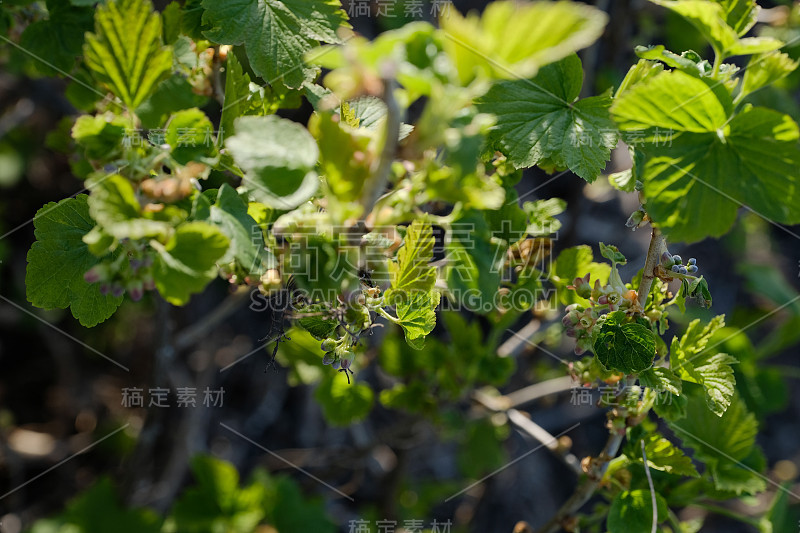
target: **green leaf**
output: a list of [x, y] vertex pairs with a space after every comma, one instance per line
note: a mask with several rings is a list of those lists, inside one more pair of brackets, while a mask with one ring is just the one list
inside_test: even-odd
[[318, 189], [318, 177], [314, 170], [319, 154], [319, 150], [313, 137], [303, 126], [287, 119], [271, 115], [260, 117], [242, 117], [235, 121], [236, 135], [226, 138], [225, 145], [237, 164], [244, 172], [245, 184], [255, 199], [269, 206], [285, 210], [293, 209], [309, 199]]
[[203, 0], [202, 5], [206, 10], [203, 16], [203, 24], [210, 26], [204, 33], [206, 37], [220, 44], [244, 45], [252, 70], [270, 84], [280, 80], [289, 87], [298, 88], [313, 76], [314, 71], [305, 67], [303, 60], [304, 54], [320, 42], [338, 43], [337, 29], [348, 26], [347, 17], [338, 0], [323, 0], [312, 2], [305, 0], [232, 0], [224, 2], [213, 0]]
[[118, 239], [129, 238], [134, 240], [149, 237], [165, 237], [170, 230], [170, 225], [163, 221], [153, 220], [142, 217], [142, 210], [131, 183], [124, 177], [117, 175], [111, 175], [89, 183], [92, 193], [88, 201], [89, 209], [92, 217], [103, 229], [107, 233]]
[[[735, 462], [722, 458], [710, 465], [711, 474], [716, 489], [722, 491], [733, 493], [739, 496], [744, 494], [753, 495], [764, 491], [767, 486], [766, 478], [760, 473], [764, 470], [766, 461], [759, 447], [754, 447], [749, 456], [741, 462]], [[751, 464], [755, 461], [756, 465]]]
[[180, 75], [173, 75], [159, 84], [151, 95], [140, 104], [136, 111], [144, 129], [159, 129], [163, 127], [169, 116], [180, 110], [204, 106], [209, 99], [205, 96], [196, 94], [192, 86], [187, 79]]
[[[607, 519], [607, 526], [609, 533], [641, 533], [650, 530], [654, 513], [651, 494], [649, 490], [620, 491], [612, 502]], [[657, 520], [659, 522], [666, 519], [668, 515], [668, 508], [665, 500], [660, 494], [656, 494]]]
[[440, 304], [440, 294], [437, 290], [426, 292], [414, 291], [409, 298], [396, 304], [397, 322], [403, 329], [407, 343], [414, 349], [421, 350], [425, 341], [425, 337], [433, 331], [436, 323], [435, 309]]
[[694, 449], [696, 458], [708, 463], [717, 461], [724, 458], [730, 461], [740, 461], [750, 454], [755, 442], [758, 426], [755, 416], [747, 411], [743, 401], [736, 398], [721, 418], [710, 411], [700, 394], [690, 394], [687, 406], [687, 416], [681, 420], [671, 422], [670, 426], [686, 445]]
[[390, 305], [403, 299], [413, 292], [421, 292], [425, 295], [432, 290], [436, 280], [436, 268], [427, 264], [433, 259], [433, 248], [435, 241], [430, 223], [415, 220], [407, 229], [404, 244], [397, 252], [397, 261], [389, 264], [391, 287], [386, 293], [385, 298]]
[[91, 254], [83, 238], [96, 226], [89, 213], [86, 195], [79, 195], [57, 203], [48, 203], [37, 212], [33, 221], [36, 240], [27, 255], [27, 265], [25, 283], [28, 301], [35, 306], [45, 309], [63, 309], [70, 307], [72, 314], [83, 326], [91, 327], [110, 317], [121, 303], [123, 298], [100, 294], [99, 284], [87, 284], [83, 277], [86, 272], [98, 262], [98, 258]]
[[725, 125], [733, 111], [733, 103], [730, 96], [721, 84], [709, 79], [701, 79], [680, 71], [667, 71], [648, 78], [629, 89], [617, 98], [611, 108], [611, 114], [622, 131], [646, 130], [655, 127], [678, 132], [695, 132], [699, 133], [714, 132]]
[[[800, 222], [800, 207], [797, 169], [800, 165], [799, 133], [797, 124], [788, 116], [765, 108], [747, 108], [730, 119], [731, 100], [727, 92], [681, 72], [675, 71], [661, 74], [623, 94], [611, 109], [622, 130], [645, 133], [644, 143], [636, 145], [637, 154], [641, 153], [645, 162], [636, 167], [638, 177], [643, 181], [648, 213], [658, 226], [674, 241], [694, 242], [709, 236], [717, 237], [727, 232], [734, 222], [738, 208], [744, 204], [771, 221], [788, 224]], [[668, 129], [668, 133], [659, 141], [656, 128]]]
[[659, 393], [666, 392], [677, 395], [681, 394], [682, 387], [681, 379], [674, 373], [667, 368], [659, 367], [654, 367], [640, 373], [639, 376], [640, 383], [644, 386], [650, 388]]
[[[348, 124], [354, 127], [363, 128], [372, 132], [382, 132], [385, 128], [385, 117], [387, 113], [387, 108], [385, 103], [379, 98], [372, 96], [366, 96], [344, 103], [341, 107], [349, 109], [353, 122]], [[405, 139], [413, 130], [413, 126], [405, 123], [401, 123], [399, 133], [399, 140]]]
[[616, 189], [622, 192], [630, 193], [635, 190], [636, 180], [634, 179], [632, 169], [629, 169], [624, 171], [613, 173], [608, 175], [609, 184]]
[[77, 119], [71, 131], [72, 136], [79, 145], [85, 149], [86, 156], [90, 159], [105, 159], [114, 154], [119, 148], [125, 135], [126, 125], [123, 119], [118, 117], [108, 117], [101, 115], [94, 116], [84, 115]]
[[625, 257], [618, 249], [615, 245], [607, 245], [600, 241], [599, 246], [602, 256], [616, 264], [623, 265], [627, 264], [627, 259]]
[[510, 1], [499, 1], [490, 3], [480, 17], [473, 13], [463, 17], [453, 10], [439, 21], [445, 35], [444, 44], [447, 53], [456, 65], [461, 82], [467, 85], [477, 74], [503, 79], [533, 76], [540, 66], [557, 61], [593, 43], [602, 33], [608, 17], [602, 11], [582, 4], [567, 2], [540, 2], [520, 4]]
[[702, 60], [698, 61], [699, 56], [690, 50], [679, 55], [665, 49], [664, 45], [652, 45], [650, 46], [637, 46], [634, 51], [640, 58], [660, 61], [669, 66], [686, 72], [696, 76], [702, 76], [712, 69], [707, 61]]
[[220, 121], [220, 128], [226, 137], [235, 134], [235, 128], [234, 123], [235, 119], [245, 115], [250, 105], [249, 98], [251, 93], [250, 86], [251, 81], [249, 75], [244, 70], [235, 53], [232, 52], [227, 55], [225, 82], [225, 96]]
[[298, 324], [312, 335], [316, 340], [322, 340], [332, 336], [339, 324], [339, 322], [331, 317], [329, 306], [323, 303], [318, 303], [301, 307], [297, 310]]
[[192, 459], [191, 466], [197, 485], [191, 486], [184, 491], [172, 509], [171, 518], [174, 527], [179, 531], [190, 533], [200, 533], [210, 531], [224, 531], [237, 532], [252, 531], [264, 516], [263, 502], [265, 487], [261, 484], [256, 484], [240, 489], [238, 472], [232, 464], [209, 456], [197, 456]]
[[479, 212], [472, 211], [459, 218], [453, 225], [445, 245], [446, 263], [445, 275], [448, 287], [455, 301], [471, 311], [486, 314], [495, 308], [496, 296], [501, 279], [502, 266], [505, 259], [507, 244], [494, 241], [487, 223]]
[[77, 58], [81, 55], [85, 32], [91, 30], [93, 17], [93, 10], [85, 7], [72, 7], [67, 0], [47, 0], [48, 19], [35, 21], [27, 26], [20, 37], [20, 46], [35, 57], [43, 58], [47, 61], [28, 61], [37, 71], [49, 76], [73, 72]]
[[752, 56], [744, 73], [740, 97], [772, 84], [788, 75], [798, 67], [798, 62], [791, 59], [789, 55], [779, 52], [774, 52], [766, 54]]
[[168, 75], [172, 68], [172, 49], [163, 45], [160, 13], [154, 12], [149, 0], [117, 0], [108, 2], [98, 7], [95, 13], [95, 33], [87, 34], [84, 52], [87, 65], [97, 80], [118, 97], [131, 110], [137, 108], [155, 89], [157, 84]]
[[333, 426], [348, 426], [363, 420], [369, 413], [374, 402], [374, 393], [368, 385], [358, 382], [349, 384], [343, 375], [333, 372], [320, 383], [315, 391], [314, 396], [321, 405], [326, 420]]
[[216, 277], [216, 262], [222, 258], [230, 245], [230, 241], [217, 226], [198, 221], [184, 224], [178, 227], [165, 246], [154, 240], [149, 242], [158, 253], [154, 267], [154, 277], [157, 289], [166, 300], [175, 305], [183, 305], [187, 303], [191, 295], [202, 291], [208, 283]]
[[[653, 469], [681, 476], [700, 477], [690, 458], [685, 455], [681, 450], [657, 432], [645, 434], [643, 438], [645, 445], [645, 451], [647, 458], [648, 466]], [[635, 461], [642, 463], [641, 446], [640, 441], [637, 440], [630, 454]], [[633, 451], [639, 452], [634, 455]]]
[[608, 369], [623, 372], [627, 374], [640, 372], [652, 366], [653, 359], [655, 355], [655, 341], [653, 331], [638, 323], [622, 323], [625, 318], [625, 311], [615, 311], [607, 316], [593, 345], [593, 350], [602, 364]]
[[[522, 207], [528, 217], [529, 221], [526, 232], [533, 236], [546, 236], [557, 232], [561, 226], [561, 222], [555, 218], [559, 214], [563, 213], [567, 205], [565, 200], [558, 198], [551, 198], [529, 202], [525, 202]], [[508, 202], [514, 201], [514, 205], [517, 205], [513, 198], [507, 198]]]
[[336, 198], [344, 202], [357, 200], [361, 196], [364, 183], [370, 176], [372, 172], [370, 162], [367, 156], [371, 135], [347, 124], [331, 112], [320, 112], [313, 115], [309, 123], [309, 130], [317, 140], [320, 148], [320, 169], [329, 188]]
[[197, 108], [180, 111], [172, 115], [167, 124], [164, 138], [166, 143], [170, 145], [172, 157], [179, 163], [184, 165], [190, 162], [212, 156], [216, 148], [213, 125], [204, 112]]
[[556, 286], [561, 303], [567, 305], [578, 302], [584, 302], [588, 304], [588, 301], [578, 297], [575, 291], [565, 289], [577, 277], [581, 277], [589, 272], [591, 280], [599, 280], [601, 285], [607, 282], [612, 268], [606, 263], [594, 263], [592, 249], [586, 244], [562, 250], [553, 264], [550, 274], [550, 279]]
[[752, 1], [737, 0], [717, 2], [705, 0], [650, 0], [657, 4], [668, 8], [682, 16], [698, 29], [703, 37], [707, 39], [721, 59], [732, 56], [767, 52], [781, 47], [784, 43], [772, 38], [739, 38], [753, 25], [756, 6]]
[[58, 530], [63, 532], [72, 531], [79, 531], [83, 533], [101, 533], [107, 531], [115, 531], [121, 533], [157, 533], [161, 531], [162, 520], [154, 511], [146, 509], [128, 509], [122, 506], [110, 480], [102, 477], [98, 482], [81, 494], [73, 501], [69, 503], [63, 517], [64, 521], [75, 526], [75, 528], [64, 527]]
[[518, 168], [530, 167], [546, 160], [559, 168], [568, 168], [589, 182], [593, 182], [603, 169], [617, 143], [617, 129], [607, 113], [612, 101], [609, 94], [577, 100], [581, 88], [583, 76], [580, 59], [573, 53], [561, 61], [543, 67], [535, 78], [528, 80], [523, 79], [495, 84], [478, 102], [479, 110], [497, 115], [497, 124], [490, 137], [502, 152], [507, 154], [511, 163]]
[[683, 379], [703, 386], [706, 395], [706, 399], [709, 409], [720, 417], [730, 405], [734, 394], [736, 381], [733, 370], [730, 365], [738, 363], [737, 359], [725, 353], [703, 352], [708, 341], [716, 331], [724, 326], [724, 315], [718, 315], [709, 324], [701, 328], [699, 319], [692, 321], [680, 341], [674, 337], [670, 349], [670, 365], [672, 370]]
[[235, 260], [249, 275], [258, 277], [267, 270], [275, 267], [277, 263], [272, 253], [266, 250], [262, 231], [259, 225], [248, 213], [248, 206], [230, 185], [223, 184], [219, 190], [215, 204], [210, 207], [208, 221], [218, 226], [231, 242], [231, 246], [219, 262], [226, 263]]

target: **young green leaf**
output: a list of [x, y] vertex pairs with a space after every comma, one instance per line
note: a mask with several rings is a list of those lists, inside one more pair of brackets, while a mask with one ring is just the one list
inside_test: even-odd
[[576, 100], [581, 88], [583, 76], [580, 59], [575, 53], [558, 62], [543, 67], [534, 79], [509, 81], [496, 84], [478, 102], [479, 110], [497, 115], [497, 124], [490, 136], [501, 151], [507, 154], [511, 163], [518, 168], [529, 167], [546, 160], [560, 168], [568, 168], [589, 182], [593, 182], [603, 169], [617, 143], [617, 130], [608, 112], [611, 101], [610, 94]]
[[600, 36], [607, 21], [607, 16], [602, 11], [582, 4], [566, 2], [540, 2], [521, 4], [506, 0], [490, 3], [480, 17], [473, 14], [463, 17], [454, 10], [439, 21], [446, 38], [444, 42], [445, 50], [456, 65], [461, 83], [468, 84], [478, 73], [494, 78], [507, 79], [533, 76], [540, 66], [557, 61], [591, 44]]
[[707, 39], [721, 59], [737, 55], [752, 54], [771, 51], [779, 48], [784, 44], [777, 39], [765, 37], [755, 38], [739, 38], [755, 23], [756, 9], [755, 2], [748, 0], [726, 0], [722, 2], [718, 2], [703, 0], [650, 0], [657, 4], [668, 8], [682, 16], [698, 29], [703, 36]]
[[406, 299], [396, 304], [397, 323], [402, 327], [407, 343], [413, 348], [419, 350], [423, 348], [426, 336], [432, 332], [436, 324], [436, 318], [435, 309], [439, 306], [441, 294], [435, 290], [427, 292], [415, 291]]
[[559, 299], [563, 305], [567, 305], [585, 300], [580, 298], [575, 291], [566, 289], [576, 277], [582, 277], [589, 272], [591, 280], [598, 280], [602, 285], [607, 282], [612, 268], [606, 263], [594, 263], [592, 249], [586, 244], [562, 250], [553, 264], [550, 273], [550, 279], [556, 286]]
[[268, 269], [273, 268], [277, 265], [275, 258], [265, 247], [263, 235], [257, 223], [248, 213], [248, 206], [230, 185], [223, 184], [218, 192], [215, 204], [210, 206], [207, 219], [201, 218], [197, 220], [205, 220], [218, 226], [231, 242], [231, 246], [219, 262], [228, 263], [234, 260], [243, 267], [246, 272], [252, 276], [258, 277]]
[[122, 297], [101, 294], [98, 284], [89, 284], [84, 279], [84, 274], [98, 262], [98, 258], [91, 254], [83, 239], [96, 225], [90, 216], [86, 195], [79, 195], [57, 203], [48, 203], [39, 210], [33, 220], [36, 240], [28, 253], [25, 283], [28, 301], [38, 307], [45, 309], [64, 309], [69, 307], [73, 315], [84, 326], [91, 327], [110, 317], [122, 302]]
[[223, 2], [215, 0], [203, 0], [202, 5], [206, 10], [203, 16], [203, 23], [211, 27], [203, 32], [208, 39], [223, 44], [244, 45], [253, 71], [270, 84], [280, 81], [292, 88], [298, 88], [313, 76], [315, 70], [305, 67], [303, 59], [305, 53], [321, 42], [338, 43], [337, 29], [350, 26], [338, 0], [324, 0], [312, 2], [305, 0], [234, 0]]
[[[609, 533], [641, 533], [650, 530], [654, 513], [650, 491], [638, 489], [631, 491], [621, 491], [613, 500], [608, 514], [607, 525]], [[659, 522], [666, 519], [668, 515], [668, 508], [665, 500], [660, 494], [656, 494], [657, 518]]]
[[[655, 432], [645, 434], [641, 440], [644, 440], [648, 466], [653, 469], [681, 476], [700, 477], [690, 458], [685, 455], [682, 450], [674, 445], [660, 434]], [[641, 463], [642, 459], [640, 440], [635, 440], [629, 454], [632, 460]]]
[[416, 220], [408, 227], [404, 241], [404, 245], [398, 250], [396, 263], [390, 263], [389, 270], [391, 277], [391, 287], [385, 294], [386, 299], [391, 305], [397, 300], [405, 299], [411, 292], [419, 292], [426, 293], [432, 290], [436, 280], [436, 268], [427, 264], [433, 259], [433, 248], [435, 241], [431, 227], [429, 223]]
[[785, 77], [798, 68], [798, 62], [791, 59], [790, 55], [780, 52], [772, 52], [765, 54], [752, 56], [744, 73], [740, 97], [745, 96], [761, 88], [768, 86]]
[[363, 420], [369, 413], [374, 402], [374, 393], [368, 385], [358, 382], [349, 385], [345, 377], [333, 372], [322, 381], [315, 391], [314, 396], [320, 404], [325, 418], [333, 426], [347, 426]]
[[599, 360], [607, 369], [622, 372], [628, 374], [640, 372], [652, 366], [653, 359], [655, 355], [655, 341], [653, 332], [641, 324], [635, 322], [623, 323], [625, 316], [625, 311], [615, 311], [607, 316], [593, 345], [593, 349]]
[[160, 14], [154, 11], [149, 0], [116, 0], [100, 5], [95, 12], [95, 33], [87, 34], [84, 49], [86, 63], [98, 81], [104, 85], [113, 93], [131, 110], [136, 109], [155, 89], [157, 84], [168, 75], [172, 68], [172, 49], [163, 45]]

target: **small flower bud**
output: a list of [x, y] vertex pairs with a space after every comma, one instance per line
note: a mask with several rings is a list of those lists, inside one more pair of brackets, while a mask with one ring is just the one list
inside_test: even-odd
[[687, 272], [692, 274], [697, 272], [698, 271], [698, 267], [694, 264], [691, 264], [687, 267], [686, 268]]
[[683, 266], [681, 266], [679, 270], [679, 273], [684, 275], [688, 274], [688, 270], [687, 267]]
[[661, 264], [666, 267], [670, 267], [674, 263], [672, 255], [665, 251], [665, 252], [662, 253], [661, 258]]
[[674, 265], [671, 267], [671, 271], [677, 273], [679, 273], [680, 269], [680, 266], [678, 265]]
[[84, 275], [84, 280], [88, 283], [95, 283], [106, 279], [108, 275], [108, 268], [104, 265], [98, 264], [88, 270]]
[[324, 356], [321, 362], [325, 365], [330, 365], [334, 363], [335, 361], [335, 355], [331, 352], [327, 352]]
[[344, 358], [346, 359], [341, 359], [341, 369], [345, 370], [349, 369], [352, 363], [352, 359], [348, 359]]
[[680, 264], [682, 263], [682, 259], [681, 256], [676, 254], [672, 256], [673, 259], [675, 264]]
[[130, 297], [132, 301], [139, 301], [143, 296], [144, 290], [143, 285], [141, 281], [134, 281], [128, 285], [127, 289]]
[[327, 338], [321, 342], [321, 349], [326, 352], [331, 352], [336, 346], [336, 341], [332, 338]]
[[116, 298], [121, 297], [125, 291], [123, 287], [122, 286], [118, 284], [114, 284], [111, 288], [111, 294]]
[[693, 258], [689, 258], [687, 264], [690, 265], [696, 265], [696, 258], [692, 257]]

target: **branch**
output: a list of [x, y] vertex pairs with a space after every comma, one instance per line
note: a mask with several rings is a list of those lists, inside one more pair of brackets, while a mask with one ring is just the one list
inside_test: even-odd
[[379, 161], [372, 179], [366, 182], [362, 196], [361, 201], [364, 210], [361, 217], [359, 226], [366, 227], [365, 221], [385, 189], [390, 177], [392, 166], [397, 150], [401, 121], [401, 112], [394, 95], [394, 91], [396, 84], [393, 78], [387, 76], [383, 81], [384, 85], [383, 100], [387, 107], [384, 144]]
[[646, 308], [647, 300], [655, 278], [655, 270], [660, 262], [660, 257], [666, 246], [665, 240], [661, 232], [657, 227], [653, 227], [650, 244], [648, 250], [641, 281], [637, 293], [637, 311], [642, 312]]
[[[556, 533], [564, 522], [588, 502], [600, 484], [608, 468], [610, 461], [616, 457], [626, 433], [624, 427], [627, 427], [627, 407], [620, 405], [613, 411], [614, 415], [609, 420], [609, 437], [602, 451], [596, 458], [592, 458], [586, 467], [586, 475], [582, 483], [578, 486], [573, 494], [547, 523], [539, 529], [537, 533]], [[623, 422], [623, 429], [619, 429], [619, 422]], [[625, 394], [626, 386], [620, 394]], [[630, 385], [631, 379], [627, 378]]]

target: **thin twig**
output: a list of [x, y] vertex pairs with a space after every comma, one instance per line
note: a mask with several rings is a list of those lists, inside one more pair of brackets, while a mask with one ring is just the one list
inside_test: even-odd
[[564, 376], [537, 383], [505, 395], [505, 399], [508, 403], [508, 408], [519, 407], [544, 397], [570, 390], [576, 386], [576, 383], [571, 376]]
[[658, 513], [656, 495], [647, 459], [644, 439], [641, 439], [641, 443], [643, 462], [650, 490], [653, 513], [651, 533], [657, 533]]
[[525, 433], [542, 444], [579, 476], [583, 474], [579, 460], [576, 456], [559, 445], [557, 438], [516, 409], [503, 407], [507, 402], [507, 397], [496, 398], [476, 390], [473, 394], [473, 399], [484, 407], [492, 411], [506, 414], [510, 422]]
[[192, 325], [184, 329], [175, 336], [173, 346], [176, 351], [181, 351], [190, 347], [209, 335], [213, 332], [214, 328], [226, 319], [238, 309], [246, 299], [250, 291], [244, 290], [231, 294], [219, 305], [211, 312]]

